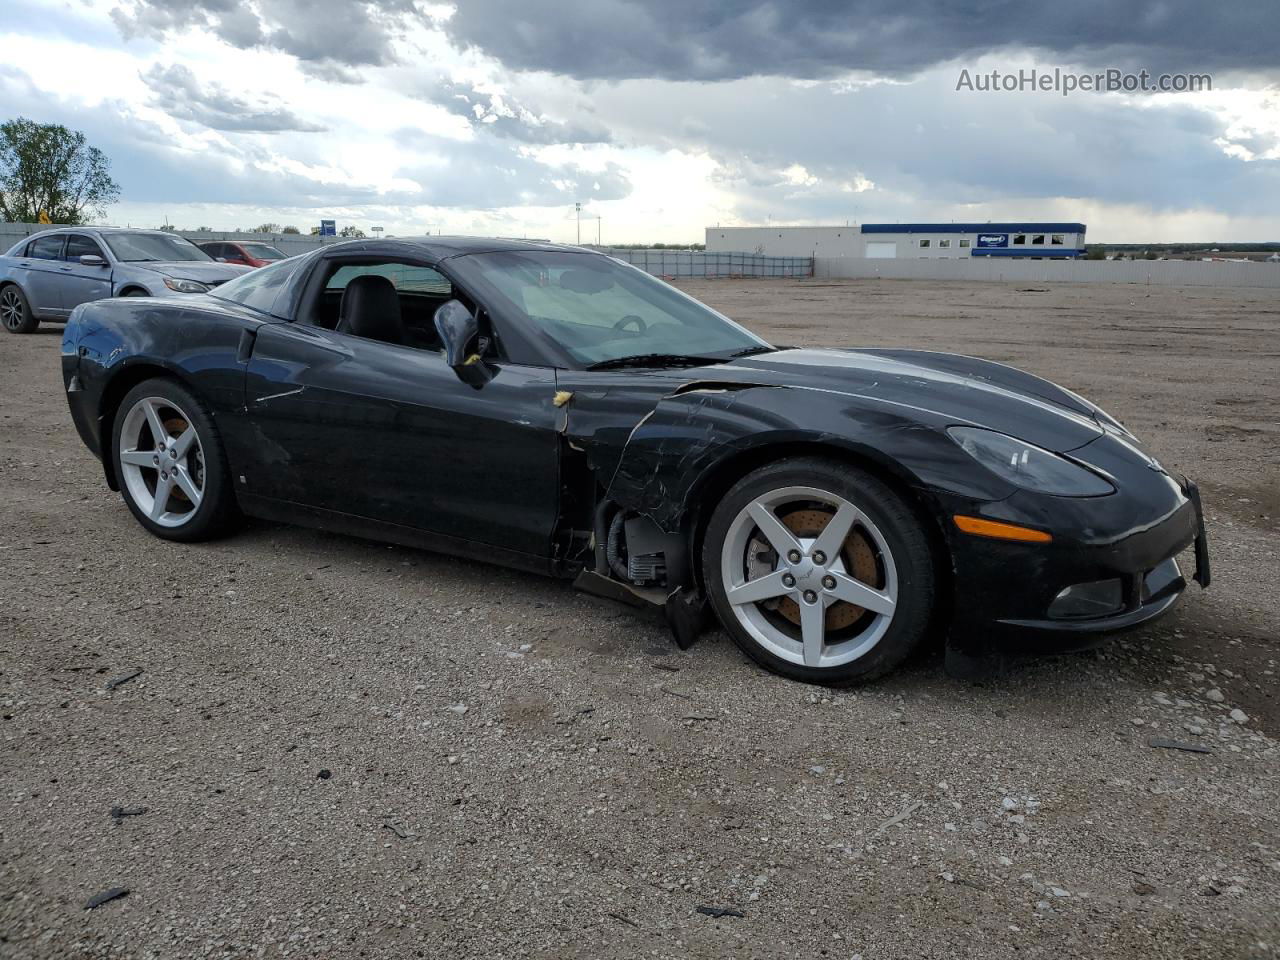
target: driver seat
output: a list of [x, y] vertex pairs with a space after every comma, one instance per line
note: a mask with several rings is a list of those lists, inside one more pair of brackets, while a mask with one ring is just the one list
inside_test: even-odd
[[362, 275], [351, 279], [344, 289], [340, 304], [336, 331], [373, 340], [404, 345], [405, 335], [398, 292], [390, 280], [380, 275]]

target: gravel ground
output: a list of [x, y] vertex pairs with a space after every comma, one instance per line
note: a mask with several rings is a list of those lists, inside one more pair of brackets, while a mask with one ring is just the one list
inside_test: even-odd
[[[58, 333], [0, 339], [0, 735], [0, 957], [796, 957], [1247, 958], [1280, 954], [1280, 697], [1276, 697], [1280, 612], [1280, 299], [1263, 291], [871, 281], [706, 281], [685, 287], [781, 343], [930, 346], [1011, 361], [1091, 396], [1203, 484], [1218, 580], [1208, 593], [1193, 591], [1170, 618], [1088, 654], [1031, 661], [1004, 678], [976, 685], [947, 679], [934, 652], [874, 686], [837, 693], [786, 682], [755, 669], [718, 632], [681, 654], [658, 627], [556, 582], [374, 543], [256, 522], [227, 542], [183, 547], [148, 537], [105, 484], [68, 420], [57, 371]], [[1152, 736], [1203, 745], [1206, 754], [1151, 748]], [[86, 911], [89, 898], [119, 886], [129, 894]]]

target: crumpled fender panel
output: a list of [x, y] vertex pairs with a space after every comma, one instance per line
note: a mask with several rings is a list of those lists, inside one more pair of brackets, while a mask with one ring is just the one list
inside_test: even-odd
[[[570, 442], [585, 452], [609, 500], [647, 517], [668, 533], [681, 530], [705, 481], [725, 459], [770, 446], [821, 444], [871, 460], [914, 488], [935, 490], [974, 500], [999, 500], [1009, 495], [1013, 489], [994, 479], [989, 482], [973, 469], [965, 453], [944, 434], [945, 420], [929, 423], [919, 410], [902, 410], [901, 405], [800, 387], [781, 387], [689, 381], [663, 397], [635, 425], [620, 444], [617, 431], [591, 429], [604, 411], [594, 411], [592, 397], [578, 393], [567, 416], [565, 432]], [[617, 414], [608, 396], [599, 400]], [[579, 432], [578, 417], [587, 429]]]

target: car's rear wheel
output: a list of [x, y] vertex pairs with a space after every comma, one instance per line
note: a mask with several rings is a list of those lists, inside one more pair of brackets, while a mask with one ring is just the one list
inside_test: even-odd
[[877, 677], [899, 665], [923, 639], [929, 627], [935, 595], [934, 561], [924, 524], [906, 500], [878, 478], [856, 467], [817, 457], [783, 460], [749, 474], [729, 491], [712, 515], [703, 544], [703, 572], [712, 603], [728, 633], [749, 656], [771, 670], [799, 681], [829, 684], [845, 684]]
[[198, 541], [224, 535], [233, 527], [237, 512], [226, 456], [213, 419], [203, 402], [179, 383], [158, 377], [139, 384], [124, 397], [114, 421], [112, 451], [122, 494], [132, 513], [144, 527], [161, 538], [182, 541]]
[[28, 334], [33, 332], [39, 327], [39, 319], [34, 315], [22, 290], [13, 283], [0, 290], [0, 322], [8, 332], [18, 334]]

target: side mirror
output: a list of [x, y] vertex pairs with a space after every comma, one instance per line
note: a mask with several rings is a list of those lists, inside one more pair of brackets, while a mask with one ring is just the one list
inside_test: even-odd
[[434, 315], [434, 322], [445, 351], [446, 364], [455, 369], [477, 362], [471, 359], [474, 354], [467, 352], [479, 335], [479, 320], [457, 299], [446, 302], [438, 308]]
[[216, 262], [223, 263], [227, 263], [228, 261], [226, 257], [219, 256], [215, 258]]
[[107, 266], [107, 261], [101, 256], [94, 254], [84, 254], [79, 257], [80, 264], [86, 266]]
[[453, 369], [461, 381], [478, 390], [494, 378], [496, 370], [483, 360], [479, 352], [479, 319], [458, 300], [450, 300], [437, 309], [434, 318], [436, 329], [444, 347], [446, 363]]

